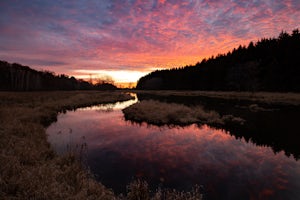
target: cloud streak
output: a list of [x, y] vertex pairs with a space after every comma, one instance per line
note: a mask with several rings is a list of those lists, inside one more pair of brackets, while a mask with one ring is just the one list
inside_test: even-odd
[[[240, 44], [247, 44], [251, 39], [255, 41], [263, 37], [276, 37], [281, 30], [290, 31], [295, 28], [299, 28], [300, 14], [300, 2], [295, 0], [280, 1], [276, 0], [257, 1], [257, 0], [248, 1], [234, 0], [226, 3], [218, 0], [190, 0], [186, 1], [172, 0], [154, 0], [144, 1], [140, 0], [114, 1], [107, 0], [101, 1], [91, 0], [87, 1], [37, 0], [22, 1], [18, 0], [0, 2], [0, 58], [13, 62], [25, 61], [25, 64], [31, 64], [37, 68], [51, 68], [53, 62], [57, 73], [72, 73], [72, 70], [85, 69], [94, 70], [124, 70], [149, 71], [155, 68], [163, 68], [176, 67], [195, 63], [205, 57], [226, 52]], [[26, 60], [44, 60], [44, 62], [26, 62]]]

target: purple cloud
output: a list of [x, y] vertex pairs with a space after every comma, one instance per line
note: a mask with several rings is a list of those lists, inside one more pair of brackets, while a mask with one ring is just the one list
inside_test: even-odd
[[[290, 32], [293, 28], [299, 28], [300, 14], [300, 2], [295, 0], [284, 1], [274, 0], [259, 1], [255, 0], [249, 1], [235, 0], [227, 3], [219, 0], [188, 0], [184, 1], [174, 0], [154, 0], [144, 1], [140, 0], [114, 1], [107, 0], [101, 1], [92, 0], [88, 1], [38, 0], [23, 1], [19, 0], [0, 1], [0, 59], [13, 62], [20, 60], [37, 68], [49, 67], [50, 60], [59, 74], [81, 68], [118, 70], [120, 66], [127, 66], [131, 69], [144, 71], [148, 69], [174, 67], [195, 63], [203, 58], [220, 53], [225, 53], [240, 44], [246, 44], [250, 41], [265, 37], [276, 37], [282, 29]], [[45, 62], [29, 62], [29, 60], [45, 60]]]

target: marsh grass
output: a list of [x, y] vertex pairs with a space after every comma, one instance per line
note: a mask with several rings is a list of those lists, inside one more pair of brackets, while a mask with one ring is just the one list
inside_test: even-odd
[[92, 91], [84, 92], [78, 92], [37, 92], [23, 93], [1, 92], [0, 95], [0, 154], [0, 169], [1, 173], [0, 180], [0, 199], [116, 199], [113, 192], [94, 180], [89, 173], [83, 170], [79, 160], [72, 153], [62, 156], [56, 155], [47, 141], [47, 137], [45, 131], [45, 126], [56, 120], [57, 113], [67, 110], [89, 105], [112, 102], [127, 100], [132, 97], [119, 92], [96, 92]]
[[185, 192], [168, 189], [158, 189], [154, 192], [150, 192], [147, 182], [140, 180], [135, 180], [128, 185], [128, 188], [127, 199], [134, 200], [198, 200], [203, 199], [203, 196], [200, 191], [200, 186], [196, 185], [190, 192]]
[[144, 100], [128, 107], [123, 110], [126, 119], [137, 122], [146, 122], [150, 124], [159, 125], [188, 125], [194, 123], [201, 124], [216, 125], [216, 126], [225, 124], [226, 123], [233, 123], [244, 124], [244, 119], [230, 115], [225, 115], [221, 116], [215, 111], [209, 111], [200, 106], [190, 107], [182, 104], [172, 103], [168, 103], [152, 100]]
[[[47, 141], [45, 129], [48, 125], [55, 121], [58, 113], [76, 109], [76, 108], [105, 103], [128, 100], [133, 97], [118, 91], [112, 92], [80, 91], [61, 92], [0, 92], [0, 195], [0, 199], [78, 199], [134, 199], [133, 193], [141, 193], [150, 194], [149, 189], [145, 190], [141, 187], [133, 187], [134, 183], [130, 187], [132, 188], [130, 193], [124, 197], [115, 195], [112, 190], [108, 189], [94, 179], [92, 174], [81, 164], [84, 162], [84, 154], [86, 146], [76, 146], [75, 149], [70, 147], [68, 153], [61, 155], [57, 155], [53, 150]], [[159, 199], [167, 199], [163, 197]]]

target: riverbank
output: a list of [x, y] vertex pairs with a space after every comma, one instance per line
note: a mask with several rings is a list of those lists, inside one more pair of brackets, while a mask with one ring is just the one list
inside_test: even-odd
[[228, 115], [220, 116], [220, 114], [215, 111], [210, 110], [206, 110], [201, 106], [189, 107], [182, 104], [172, 103], [167, 103], [154, 100], [144, 100], [128, 107], [122, 110], [125, 116], [125, 119], [140, 123], [145, 122], [151, 124], [160, 126], [167, 125], [181, 125], [179, 126], [189, 125], [194, 123], [199, 124], [205, 124], [214, 126], [218, 126], [223, 125], [226, 123], [234, 123], [243, 125], [244, 121], [242, 118], [236, 117], [232, 115]]
[[136, 180], [127, 185], [123, 185], [127, 190], [127, 194], [123, 195], [116, 195], [114, 192], [95, 180], [92, 173], [84, 170], [80, 162], [75, 156], [76, 151], [62, 156], [56, 154], [48, 142], [45, 131], [47, 126], [56, 121], [58, 113], [83, 107], [105, 103], [112, 103], [131, 99], [134, 98], [123, 91], [107, 91], [103, 92], [97, 91], [53, 91], [49, 92], [0, 92], [0, 171], [0, 199], [45, 199], [49, 200], [54, 199], [111, 199], [134, 200], [138, 199], [153, 200], [164, 200], [179, 199], [190, 200], [203, 199], [198, 186], [195, 186], [191, 192], [183, 192], [164, 189], [165, 190], [150, 191], [147, 183], [140, 180]]
[[0, 199], [115, 199], [116, 197], [112, 191], [106, 188], [100, 183], [96, 182], [89, 173], [83, 170], [80, 164], [73, 155], [60, 156], [56, 155], [47, 141], [47, 137], [45, 131], [46, 126], [55, 121], [58, 113], [86, 106], [104, 103], [108, 103], [127, 100], [133, 97], [117, 91], [113, 92], [79, 91], [71, 91], [69, 92], [0, 92], [0, 152]]

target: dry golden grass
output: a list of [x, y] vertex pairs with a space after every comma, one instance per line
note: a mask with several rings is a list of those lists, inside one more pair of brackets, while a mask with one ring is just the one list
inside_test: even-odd
[[[90, 173], [85, 171], [74, 154], [70, 154], [63, 156], [56, 155], [47, 141], [47, 137], [45, 131], [45, 127], [56, 120], [58, 112], [101, 103], [106, 103], [127, 100], [132, 97], [118, 91], [112, 92], [80, 91], [71, 91], [69, 92], [0, 92], [0, 181], [0, 199], [68, 199], [143, 199], [131, 194], [142, 194], [150, 198], [150, 191], [140, 186], [138, 182], [131, 183], [128, 195], [124, 197], [115, 195], [112, 190], [107, 189], [100, 183], [95, 181]], [[200, 199], [200, 194], [178, 192], [174, 191], [160, 197], [161, 191], [153, 194], [151, 199]]]
[[229, 115], [220, 116], [217, 112], [213, 111], [208, 111], [204, 110], [202, 106], [190, 107], [186, 106], [182, 104], [170, 103], [166, 103], [158, 101], [150, 100], [142, 101], [123, 109], [126, 119], [128, 119], [137, 122], [146, 122], [150, 124], [161, 125], [166, 125], [164, 124], [173, 125], [186, 125], [194, 123], [206, 124], [213, 125], [221, 125], [227, 122], [232, 122], [241, 124], [245, 121], [240, 118]]
[[0, 92], [0, 151], [0, 169], [1, 173], [0, 180], [0, 199], [117, 199], [112, 191], [105, 188], [104, 186], [92, 179], [88, 172], [84, 171], [79, 162], [75, 159], [74, 155], [57, 156], [48, 144], [45, 132], [45, 125], [49, 124], [55, 120], [58, 112], [69, 109], [73, 109], [84, 106], [95, 104], [127, 100], [130, 96], [117, 92], [99, 92], [91, 91], [81, 92], [38, 92], [22, 93]]

